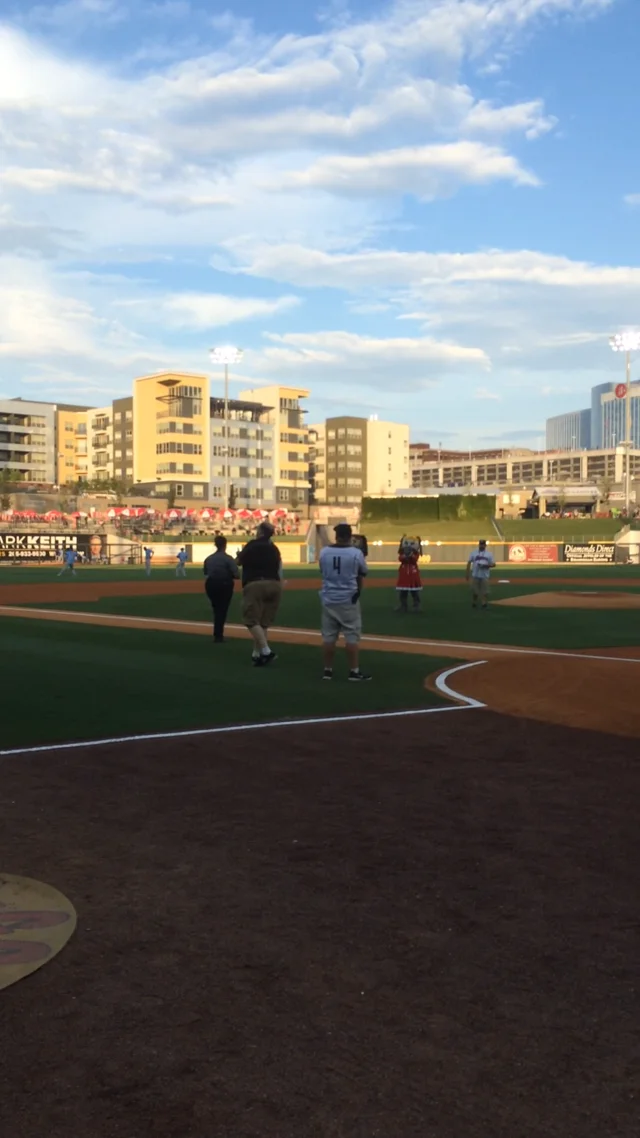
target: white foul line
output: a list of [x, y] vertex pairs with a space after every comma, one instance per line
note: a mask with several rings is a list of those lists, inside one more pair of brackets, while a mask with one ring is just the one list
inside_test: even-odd
[[415, 709], [377, 713], [365, 713], [352, 715], [272, 721], [230, 726], [108, 738], [68, 743], [54, 744], [0, 751], [0, 758], [5, 758], [51, 752], [74, 750], [112, 745], [221, 735], [288, 727], [318, 726], [414, 717], [451, 712], [460, 712], [475, 709], [482, 709], [487, 706], [475, 700], [467, 700], [467, 697], [455, 696], [456, 699], [466, 701], [461, 705]]
[[[640, 657], [633, 658], [596, 654], [588, 649], [578, 652], [530, 647], [495, 645], [478, 643], [393, 637], [380, 635], [364, 634], [360, 642], [379, 645], [382, 652], [385, 644], [408, 645], [429, 648], [449, 648], [491, 653], [531, 655], [583, 660], [587, 659], [610, 662], [640, 664]], [[99, 618], [94, 623], [98, 626], [109, 622], [113, 618], [120, 622], [143, 623], [158, 625], [211, 628], [210, 622], [135, 616], [113, 613], [102, 613], [95, 610], [83, 611], [77, 610], [41, 609], [24, 606], [0, 606], [0, 618], [4, 615], [19, 616], [29, 619], [28, 614], [44, 615], [53, 620], [68, 618], [80, 622], [85, 618]], [[320, 641], [321, 633], [314, 629], [303, 629], [272, 626], [270, 633], [301, 637], [312, 637]], [[242, 625], [230, 624], [226, 628], [238, 631], [246, 631]]]

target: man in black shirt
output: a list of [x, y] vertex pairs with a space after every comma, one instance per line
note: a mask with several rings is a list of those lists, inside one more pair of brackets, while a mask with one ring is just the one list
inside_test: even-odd
[[242, 604], [243, 620], [254, 642], [252, 657], [255, 666], [259, 667], [269, 665], [277, 658], [268, 645], [267, 631], [275, 619], [281, 598], [282, 586], [282, 562], [279, 550], [272, 542], [274, 527], [267, 521], [258, 526], [256, 538], [248, 543], [237, 555], [237, 560], [242, 569], [243, 600]]
[[214, 543], [217, 551], [209, 556], [204, 560], [205, 590], [212, 606], [214, 617], [214, 642], [219, 643], [224, 642], [224, 628], [235, 585], [235, 580], [239, 578], [239, 572], [236, 562], [226, 552], [227, 542], [225, 536], [217, 536]]

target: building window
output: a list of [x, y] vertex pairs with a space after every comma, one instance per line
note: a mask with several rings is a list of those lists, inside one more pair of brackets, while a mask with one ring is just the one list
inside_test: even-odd
[[127, 410], [125, 413], [125, 417], [126, 421], [132, 421], [133, 415], [133, 414], [132, 410]]
[[289, 502], [289, 488], [278, 488], [278, 501], [283, 502]]
[[183, 497], [184, 495], [184, 488], [183, 484], [176, 484], [175, 489], [176, 497]]
[[194, 485], [192, 489], [192, 494], [194, 498], [200, 498], [204, 497], [204, 487], [201, 485]]

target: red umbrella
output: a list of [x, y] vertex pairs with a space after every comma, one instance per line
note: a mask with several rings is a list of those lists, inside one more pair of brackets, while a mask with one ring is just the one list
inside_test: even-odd
[[245, 508], [238, 511], [236, 516], [242, 520], [251, 519], [253, 515], [251, 511]]
[[181, 510], [171, 509], [166, 512], [166, 517], [172, 519], [179, 519], [182, 515]]
[[287, 517], [288, 511], [282, 508], [279, 508], [272, 511], [271, 516], [274, 519], [281, 519]]
[[50, 521], [62, 519], [63, 515], [59, 511], [53, 510], [49, 510], [44, 516], [46, 520]]
[[260, 520], [268, 516], [268, 511], [261, 509], [257, 509], [252, 512], [252, 517], [257, 520]]
[[215, 512], [208, 508], [203, 508], [200, 512], [200, 517], [204, 520], [209, 520], [215, 516]]
[[234, 511], [229, 509], [221, 510], [221, 516], [226, 519], [232, 519], [234, 516]]

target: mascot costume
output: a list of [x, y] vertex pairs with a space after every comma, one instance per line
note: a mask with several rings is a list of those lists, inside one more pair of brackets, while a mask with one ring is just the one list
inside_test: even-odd
[[398, 559], [400, 563], [396, 588], [399, 600], [398, 611], [407, 612], [409, 596], [411, 596], [414, 611], [419, 611], [421, 607], [421, 599], [422, 585], [418, 563], [422, 553], [422, 548], [420, 538], [411, 538], [403, 536], [400, 543], [398, 553]]

